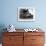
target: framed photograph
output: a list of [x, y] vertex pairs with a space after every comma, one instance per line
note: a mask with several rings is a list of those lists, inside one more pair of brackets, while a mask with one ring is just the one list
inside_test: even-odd
[[18, 21], [35, 21], [35, 14], [36, 16], [35, 12], [35, 8], [29, 7], [19, 7], [18, 10]]

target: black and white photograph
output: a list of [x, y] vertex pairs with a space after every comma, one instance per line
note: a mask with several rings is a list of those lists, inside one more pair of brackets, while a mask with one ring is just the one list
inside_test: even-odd
[[18, 21], [35, 21], [35, 8], [27, 7], [19, 7], [18, 10]]

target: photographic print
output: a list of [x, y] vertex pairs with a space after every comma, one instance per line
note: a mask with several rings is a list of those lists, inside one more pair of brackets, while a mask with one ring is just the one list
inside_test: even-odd
[[18, 21], [35, 21], [35, 8], [27, 7], [19, 7], [18, 10]]

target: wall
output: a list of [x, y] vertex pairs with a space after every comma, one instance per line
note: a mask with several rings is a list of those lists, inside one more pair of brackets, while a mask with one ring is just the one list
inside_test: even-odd
[[[3, 26], [5, 25], [6, 26], [10, 24], [12, 24], [17, 28], [23, 28], [21, 29], [26, 28], [30, 28], [28, 27], [32, 28], [30, 27], [34, 28], [39, 27], [46, 28], [46, 7], [45, 3], [46, 5], [46, 0], [0, 0], [1, 8], [0, 23], [0, 25], [4, 25]], [[18, 22], [17, 17], [17, 8], [19, 7], [34, 7], [36, 10], [36, 20], [33, 22]]]

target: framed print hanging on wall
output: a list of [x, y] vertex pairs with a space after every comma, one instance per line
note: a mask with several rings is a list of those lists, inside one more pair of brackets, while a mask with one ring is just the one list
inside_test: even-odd
[[19, 7], [18, 10], [18, 21], [35, 21], [35, 14], [36, 16], [35, 12], [35, 8], [29, 7]]

